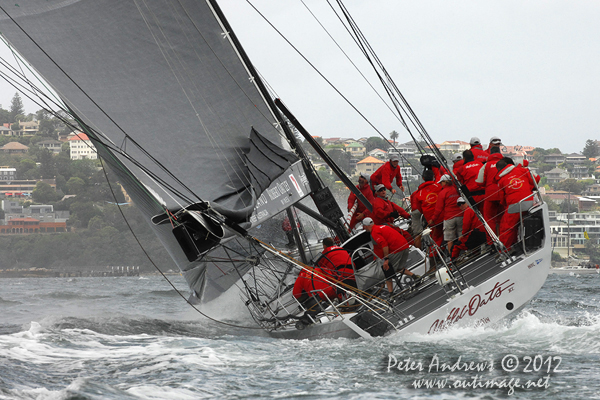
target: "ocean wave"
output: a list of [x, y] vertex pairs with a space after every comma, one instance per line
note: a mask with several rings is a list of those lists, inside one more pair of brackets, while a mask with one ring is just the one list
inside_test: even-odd
[[8, 300], [4, 300], [4, 299], [0, 297], [0, 305], [11, 305], [20, 304], [22, 303], [18, 301]]
[[42, 298], [46, 298], [60, 300], [66, 300], [89, 299], [95, 300], [98, 299], [104, 299], [111, 298], [111, 296], [105, 295], [92, 294], [80, 292], [66, 291], [56, 291], [37, 295], [35, 296]]

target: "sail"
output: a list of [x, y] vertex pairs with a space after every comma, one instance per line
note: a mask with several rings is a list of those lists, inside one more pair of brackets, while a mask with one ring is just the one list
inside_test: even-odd
[[[120, 148], [124, 145], [131, 157], [150, 169], [155, 178], [136, 173], [136, 177], [159, 194], [163, 191], [154, 183], [158, 180], [169, 180], [181, 197], [165, 193], [160, 197], [169, 209], [180, 207], [186, 201], [180, 197], [193, 199], [197, 196], [206, 201], [215, 201], [226, 214], [250, 216], [255, 201], [250, 190], [251, 180], [244, 162], [244, 155], [249, 149], [249, 137], [252, 127], [271, 142], [281, 145], [282, 140], [272, 115], [208, 3], [204, 1], [174, 1], [90, 0], [49, 2], [45, 0], [18, 2], [0, 1], [4, 11], [16, 21], [11, 21], [6, 14], [0, 16], [1, 34], [33, 65], [84, 123], [99, 133], [98, 139], [110, 142]], [[132, 140], [144, 148], [152, 158], [134, 146]], [[175, 183], [167, 170], [180, 181]], [[125, 162], [134, 172], [136, 168]]]
[[[205, 264], [194, 261], [180, 249], [183, 239], [175, 238], [167, 218], [156, 217], [170, 211], [192, 208], [195, 203], [208, 204], [234, 223], [261, 222], [255, 209], [262, 192], [271, 185], [277, 185], [277, 179], [301, 179], [285, 172], [299, 159], [289, 151], [277, 121], [256, 84], [257, 78], [249, 73], [254, 70], [241, 58], [239, 49], [232, 44], [232, 36], [213, 1], [193, 0], [56, 0], [30, 0], [23, 2], [0, 0], [0, 32], [53, 88], [95, 144], [99, 153], [116, 171], [124, 186], [148, 219], [157, 218], [153, 228], [182, 271], [195, 271], [189, 282], [196, 294], [203, 293]], [[292, 204], [281, 201], [271, 203], [268, 214], [272, 215]], [[308, 194], [307, 187], [296, 200]]]

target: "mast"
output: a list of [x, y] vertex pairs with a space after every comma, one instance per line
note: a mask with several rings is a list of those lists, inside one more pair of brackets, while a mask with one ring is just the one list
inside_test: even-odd
[[[249, 74], [252, 81], [259, 91], [272, 114], [284, 133], [291, 147], [293, 148], [303, 161], [304, 169], [307, 174], [308, 179], [312, 187], [316, 188], [312, 194], [315, 204], [321, 213], [329, 220], [336, 221], [333, 225], [328, 225], [342, 241], [350, 237], [348, 233], [341, 221], [343, 214], [338, 204], [334, 201], [328, 188], [325, 187], [310, 162], [306, 153], [299, 144], [295, 136], [282, 116], [257, 72], [222, 11], [215, 0], [206, 0], [209, 6], [213, 11], [217, 19], [222, 26], [227, 36]], [[359, 198], [364, 200], [370, 206], [369, 202], [361, 194]], [[296, 123], [293, 124], [300, 130], [300, 129]], [[350, 184], [350, 187], [355, 185]]]
[[305, 138], [326, 163], [331, 167], [333, 171], [342, 181], [356, 196], [359, 201], [371, 212], [373, 211], [372, 205], [348, 178], [346, 175], [312, 137], [309, 133], [300, 123], [281, 101], [280, 99], [276, 99], [275, 103], [281, 110], [284, 114]]

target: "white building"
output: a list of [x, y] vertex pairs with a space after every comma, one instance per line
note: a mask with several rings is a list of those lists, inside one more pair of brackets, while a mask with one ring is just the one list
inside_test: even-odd
[[600, 244], [600, 213], [596, 212], [591, 212], [587, 213], [556, 213], [556, 221], [551, 221], [551, 235], [553, 251], [559, 253], [562, 257], [566, 257], [569, 252], [572, 256], [574, 249], [581, 249], [585, 247], [586, 241], [590, 240], [595, 244]]
[[16, 168], [6, 167], [0, 167], [0, 180], [2, 180], [11, 181], [16, 179]]
[[69, 135], [70, 155], [71, 160], [92, 159], [97, 159], [97, 153], [95, 148], [93, 144], [86, 134], [79, 132], [75, 132], [71, 135]]

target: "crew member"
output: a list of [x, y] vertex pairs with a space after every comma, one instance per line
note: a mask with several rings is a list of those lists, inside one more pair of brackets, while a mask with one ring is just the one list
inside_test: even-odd
[[[415, 236], [415, 247], [420, 248], [421, 244], [421, 233], [423, 229], [423, 225], [421, 221], [421, 215], [427, 221], [431, 220], [435, 212], [436, 203], [438, 198], [438, 194], [441, 190], [441, 186], [434, 181], [434, 172], [429, 169], [425, 169], [422, 176], [423, 182], [416, 191], [411, 194], [412, 221], [411, 225]], [[443, 230], [441, 224], [443, 220], [435, 221], [432, 227], [431, 238], [440, 246], [443, 239]]]
[[364, 229], [370, 233], [374, 244], [374, 253], [380, 258], [384, 260], [382, 268], [386, 278], [387, 294], [389, 297], [393, 291], [393, 284], [392, 279], [398, 271], [417, 279], [421, 277], [405, 269], [405, 265], [408, 257], [409, 249], [409, 244], [404, 237], [395, 229], [386, 225], [375, 225], [371, 218], [364, 218], [363, 223]]
[[520, 220], [520, 213], [508, 213], [508, 207], [512, 204], [516, 204], [532, 194], [535, 187], [533, 179], [529, 170], [525, 167], [512, 165], [512, 159], [506, 157], [496, 162], [496, 167], [498, 171], [497, 179], [500, 190], [500, 201], [504, 203], [507, 211], [503, 213], [500, 224], [500, 232], [499, 239], [508, 250], [516, 242], [518, 225]]
[[395, 219], [401, 216], [404, 218], [410, 218], [410, 215], [400, 206], [387, 199], [386, 187], [382, 184], [375, 185], [375, 197], [373, 201], [373, 211], [371, 216], [377, 225], [393, 223]]
[[461, 167], [463, 166], [464, 162], [462, 153], [455, 153], [452, 158], [453, 162], [452, 170], [457, 179], [462, 182], [462, 177], [460, 177], [459, 172]]
[[495, 146], [490, 149], [490, 155], [486, 164], [480, 170], [476, 182], [485, 186], [485, 200], [483, 208], [483, 215], [487, 223], [497, 236], [503, 209], [500, 202], [500, 190], [498, 186], [496, 178], [497, 172], [496, 165], [499, 160], [503, 158], [499, 147]]
[[459, 197], [457, 200], [457, 204], [463, 212], [463, 218], [462, 233], [458, 244], [452, 247], [452, 258], [457, 258], [462, 250], [470, 250], [480, 246], [486, 242], [486, 236], [485, 229], [482, 222], [477, 216], [472, 208], [469, 207], [463, 197]]
[[480, 202], [483, 201], [485, 192], [483, 185], [477, 182], [477, 178], [480, 170], [483, 166], [483, 162], [475, 160], [473, 150], [465, 150], [463, 153], [463, 159], [464, 163], [460, 171], [460, 175], [462, 179], [461, 183], [466, 186], [469, 192], [468, 195], [470, 195], [475, 203], [473, 204], [480, 208]]
[[453, 241], [457, 239], [462, 232], [462, 211], [456, 203], [459, 196], [458, 191], [451, 180], [450, 175], [443, 175], [439, 182], [442, 186], [442, 190], [439, 192], [435, 210], [433, 217], [427, 223], [432, 226], [441, 218], [443, 218], [443, 231], [444, 239], [447, 243], [448, 254], [449, 254]]
[[[316, 265], [334, 279], [338, 281], [354, 280], [354, 273], [353, 271], [351, 257], [347, 250], [339, 246], [335, 245], [333, 238], [328, 237], [323, 239], [323, 250], [322, 255], [317, 262]], [[352, 283], [348, 282], [346, 283], [350, 284]]]
[[472, 137], [470, 141], [471, 149], [469, 149], [473, 152], [474, 158], [474, 159], [483, 163], [487, 162], [488, 154], [483, 150], [480, 139], [477, 137]]
[[[357, 207], [350, 221], [349, 229], [352, 230], [358, 222], [362, 221], [365, 216], [365, 212], [367, 209], [365, 205], [357, 199], [357, 197], [351, 190], [348, 200], [348, 212], [353, 208], [355, 203], [357, 202]], [[369, 179], [369, 175], [365, 174], [361, 174], [358, 179], [358, 183], [357, 187], [365, 198], [372, 204], [374, 199], [373, 192], [370, 185]]]
[[399, 155], [393, 152], [390, 156], [390, 160], [377, 169], [371, 176], [371, 184], [374, 190], [377, 185], [383, 184], [385, 188], [389, 190], [395, 195], [396, 190], [391, 187], [395, 178], [396, 184], [403, 193], [404, 190], [401, 173], [399, 165]]
[[499, 150], [502, 145], [500, 137], [494, 136], [490, 138], [490, 140], [487, 150], [486, 148], [486, 152], [489, 154], [487, 155], [492, 154], [491, 151], [494, 147], [497, 147]]

